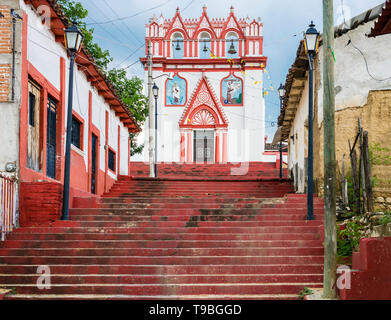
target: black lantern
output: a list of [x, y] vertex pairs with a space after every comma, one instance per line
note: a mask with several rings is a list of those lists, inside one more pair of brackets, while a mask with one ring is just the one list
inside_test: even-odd
[[69, 220], [69, 206], [70, 184], [71, 158], [71, 141], [72, 125], [73, 91], [74, 66], [75, 58], [77, 53], [80, 49], [84, 38], [81, 32], [78, 28], [74, 22], [71, 26], [64, 30], [65, 46], [70, 52], [69, 83], [68, 97], [68, 101], [66, 138], [65, 155], [64, 178], [63, 200], [62, 215], [62, 220]]
[[158, 171], [157, 173], [158, 168], [157, 167], [158, 160], [157, 152], [158, 154], [157, 143], [157, 118], [158, 114], [157, 110], [158, 106], [157, 103], [159, 91], [159, 87], [158, 87], [155, 82], [152, 88], [152, 89], [155, 100], [155, 150], [154, 154], [155, 158], [154, 163], [155, 176], [157, 179], [158, 175]]
[[156, 99], [157, 99], [159, 92], [159, 88], [156, 84], [155, 82], [152, 89], [153, 90], [153, 94], [155, 98]]
[[64, 34], [65, 40], [65, 47], [71, 51], [72, 52], [77, 52], [80, 50], [82, 42], [84, 37], [82, 33], [76, 25], [74, 22], [73, 24], [66, 29]]
[[310, 26], [309, 24], [309, 29], [306, 31], [305, 36], [305, 44], [306, 52], [311, 55], [313, 55], [317, 53], [319, 42], [319, 33], [315, 28], [313, 21], [312, 20]]
[[233, 55], [237, 53], [237, 52], [233, 43], [233, 40], [231, 40], [231, 43], [228, 53]]
[[286, 92], [285, 88], [282, 84], [281, 82], [279, 89], [278, 87], [278, 93], [280, 98], [283, 98], [284, 97]]

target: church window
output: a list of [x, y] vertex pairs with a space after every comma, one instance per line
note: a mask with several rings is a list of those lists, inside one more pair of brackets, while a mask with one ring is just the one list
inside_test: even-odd
[[240, 44], [237, 33], [236, 33], [232, 31], [230, 32], [228, 32], [226, 38], [226, 46], [225, 44], [226, 56], [228, 58], [238, 58], [239, 56], [239, 46]]
[[199, 37], [199, 55], [200, 59], [210, 59], [212, 51], [211, 50], [211, 38], [208, 32], [202, 32]]
[[184, 58], [184, 45], [185, 45], [183, 36], [181, 33], [177, 32], [173, 34], [172, 41], [172, 53], [173, 51], [172, 57], [175, 59], [180, 59]]

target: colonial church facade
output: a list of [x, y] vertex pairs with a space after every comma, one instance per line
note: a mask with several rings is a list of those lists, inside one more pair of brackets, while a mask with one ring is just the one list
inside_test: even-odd
[[[157, 101], [157, 152], [158, 162], [214, 163], [263, 161], [265, 128], [265, 105], [263, 95], [263, 71], [268, 60], [263, 54], [263, 43], [262, 26], [261, 20], [237, 19], [232, 6], [227, 19], [212, 19], [208, 17], [207, 8], [203, 6], [203, 11], [200, 19], [183, 19], [178, 8], [173, 19], [168, 20], [161, 16], [152, 18], [146, 26], [146, 49], [150, 41], [153, 60], [153, 74], [154, 82], [159, 88], [159, 95]], [[142, 156], [132, 157], [134, 161], [148, 161], [148, 139], [149, 130], [147, 121], [138, 140], [145, 145]], [[147, 57], [140, 59], [145, 68], [145, 85], [148, 81]]]

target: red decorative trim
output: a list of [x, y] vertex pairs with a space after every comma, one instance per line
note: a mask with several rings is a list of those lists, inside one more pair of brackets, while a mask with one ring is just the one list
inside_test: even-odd
[[[221, 102], [224, 107], [238, 107], [238, 106], [242, 107], [244, 104], [244, 86], [243, 79], [235, 75], [233, 71], [231, 71], [229, 75], [222, 79], [220, 83], [220, 96]], [[242, 103], [240, 104], [225, 104], [224, 101], [222, 94], [222, 84], [224, 80], [229, 78], [232, 75], [236, 78], [240, 80], [241, 80], [242, 88]]]
[[41, 88], [45, 88], [50, 96], [56, 100], [57, 101], [61, 100], [60, 99], [60, 91], [46, 79], [44, 75], [39, 72], [29, 61], [28, 63], [28, 76], [38, 84]]
[[170, 39], [171, 35], [174, 30], [181, 30], [178, 28], [173, 29], [173, 26], [177, 18], [178, 18], [182, 26], [183, 30], [183, 31], [185, 34], [185, 38], [188, 39], [190, 38], [188, 34], [185, 26], [181, 17], [179, 10], [177, 10], [175, 15], [168, 29], [167, 30], [165, 39], [168, 40]]
[[[20, 113], [19, 150], [19, 168], [27, 167], [27, 150], [28, 124], [28, 97], [29, 93], [28, 84], [28, 63], [27, 56], [28, 22], [28, 18], [27, 14], [23, 11], [22, 32], [22, 42], [21, 65], [21, 108]], [[20, 179], [23, 180], [22, 170], [20, 174]]]
[[117, 153], [112, 147], [108, 146], [107, 150], [107, 154], [108, 154], [109, 150], [113, 152], [115, 157], [114, 162], [114, 171], [109, 168], [108, 165], [108, 156], [107, 159], [107, 166], [109, 171], [114, 174], [117, 175], [117, 171], [118, 167], [117, 162], [118, 156], [117, 158]]
[[190, 131], [188, 131], [187, 136], [187, 162], [189, 163], [193, 162], [192, 159], [192, 132]]
[[[82, 116], [78, 114], [75, 110], [72, 110], [72, 117], [74, 117], [79, 121], [81, 125], [80, 126], [80, 149], [78, 150], [84, 151], [84, 127], [85, 121], [82, 117]], [[78, 148], [75, 146], [74, 146], [74, 147]]]
[[[221, 39], [225, 39], [226, 34], [230, 31], [234, 31], [238, 33], [239, 34], [239, 38], [245, 38], [245, 36], [240, 25], [239, 24], [234, 14], [232, 13], [231, 13], [224, 26], [220, 36]], [[234, 21], [236, 24], [237, 28], [227, 28], [228, 24], [229, 24], [231, 19], [234, 19]]]
[[185, 80], [186, 84], [186, 99], [184, 104], [180, 105], [168, 105], [167, 102], [167, 85], [168, 81], [171, 81], [168, 79], [166, 79], [164, 87], [165, 93], [164, 99], [164, 103], [165, 107], [182, 107], [186, 106], [186, 105], [188, 101], [188, 84], [187, 80], [183, 77], [180, 76], [178, 72], [175, 72], [173, 77], [177, 76], [181, 79]]
[[[115, 95], [111, 88], [111, 83], [108, 82], [102, 71], [94, 64], [88, 51], [83, 47], [76, 58], [76, 63], [83, 65], [82, 67], [78, 66], [78, 69], [83, 71], [91, 85], [95, 87], [98, 91], [98, 94], [105, 99], [107, 104], [113, 110], [124, 115], [128, 119], [120, 121], [124, 123], [124, 126], [128, 128], [130, 132], [138, 132], [142, 130], [137, 125], [133, 117], [129, 115], [126, 107], [117, 95]], [[50, 26], [51, 30], [55, 36], [55, 41], [61, 44], [65, 47], [64, 32], [67, 23], [60, 6], [56, 5], [54, 1], [50, 0], [42, 0], [32, 1], [27, 1], [34, 9], [38, 9], [39, 6], [43, 5], [47, 6], [50, 11], [49, 13], [52, 19]], [[94, 82], [98, 84], [93, 85]], [[26, 30], [26, 36], [27, 34], [27, 28]], [[113, 101], [109, 103], [108, 101]]]
[[108, 192], [107, 187], [108, 181], [107, 177], [108, 173], [108, 142], [109, 124], [109, 113], [107, 110], [105, 113], [105, 166], [104, 185], [104, 192]]
[[120, 129], [120, 125], [118, 125], [118, 147], [117, 145], [118, 152], [117, 163], [118, 161], [117, 170], [117, 174], [120, 175], [120, 157], [121, 141], [120, 137], [121, 137], [120, 133], [121, 127]]
[[[206, 77], [202, 77], [197, 84], [195, 89], [180, 119], [179, 124], [180, 128], [196, 128], [207, 127], [218, 128], [228, 127], [228, 121], [223, 110], [216, 97], [212, 89], [212, 87], [208, 82]], [[192, 118], [196, 113], [202, 109], [206, 109], [212, 113], [215, 118], [216, 124], [213, 126], [199, 126], [186, 122], [187, 120]]]
[[188, 39], [188, 36], [186, 32], [184, 32], [186, 31], [178, 28], [174, 28], [176, 29], [172, 29], [167, 35], [165, 39], [170, 41], [171, 46], [172, 44], [172, 40], [171, 38], [174, 33], [178, 32], [182, 34], [185, 41], [186, 40]]
[[181, 163], [185, 162], [185, 135], [182, 131], [181, 133], [180, 146], [180, 161]]
[[60, 56], [60, 99], [58, 104], [57, 113], [57, 129], [60, 134], [57, 134], [56, 147], [56, 152], [58, 156], [57, 160], [56, 171], [56, 176], [57, 180], [63, 183], [64, 179], [65, 158], [63, 154], [64, 150], [65, 140], [65, 123], [66, 101], [66, 62], [64, 58]]
[[[228, 58], [214, 59], [200, 59], [196, 58], [188, 59], [173, 59], [162, 57], [153, 57], [153, 64], [161, 64], [163, 67], [154, 67], [153, 70], [162, 70], [170, 72], [175, 70], [167, 68], [167, 66], [174, 66], [176, 67], [175, 71], [178, 72], [211, 71], [216, 72], [215, 65], [232, 65], [232, 63], [227, 62]], [[248, 69], [255, 70], [263, 70], [267, 65], [267, 57], [253, 56], [246, 56], [248, 57], [237, 58], [231, 59], [234, 65], [241, 66], [241, 61], [246, 65], [240, 69], [244, 70]], [[206, 65], [211, 66], [206, 68], [201, 69], [193, 68], [178, 68], [177, 65], [187, 65], [191, 66]], [[147, 59], [145, 58], [140, 58], [140, 62], [144, 64], [144, 69], [147, 70], [147, 65], [146, 67]], [[196, 55], [198, 52], [197, 47], [197, 42], [195, 42]], [[257, 66], [250, 67], [249, 64], [260, 64]], [[223, 48], [222, 49], [224, 54], [225, 47], [224, 49], [225, 42], [222, 43]], [[248, 51], [248, 40], [246, 44]], [[227, 66], [227, 70], [232, 68]], [[225, 70], [219, 68], [218, 71]], [[263, 64], [263, 67], [260, 66]]]
[[[42, 171], [45, 176], [46, 176], [47, 170], [47, 111], [48, 95], [48, 91], [47, 87], [41, 87], [41, 103], [40, 108], [41, 112], [40, 119], [40, 123], [42, 123], [42, 126], [40, 126], [40, 149], [42, 152], [42, 157], [41, 161], [42, 165]], [[58, 133], [56, 129], [56, 137]]]
[[[97, 137], [96, 146], [96, 160], [95, 158], [96, 163], [95, 176], [96, 174], [95, 185], [96, 194], [100, 195], [104, 193], [104, 192], [105, 191], [101, 190], [101, 186], [99, 182], [100, 181], [99, 176], [100, 171], [101, 173], [100, 166], [100, 140], [101, 142], [100, 134], [100, 130], [92, 124], [91, 127], [91, 141], [90, 145], [92, 142], [92, 134], [93, 134]], [[91, 153], [90, 151], [89, 157], [91, 164]], [[89, 176], [89, 181], [91, 181], [91, 175], [90, 173]], [[90, 189], [91, 187], [91, 182], [90, 183]]]
[[131, 141], [129, 136], [128, 141], [128, 158], [127, 156], [128, 160], [128, 174], [127, 174], [129, 177], [130, 173], [130, 159], [131, 145]]
[[215, 147], [215, 163], [219, 163], [220, 161], [220, 133], [218, 132], [216, 132], [215, 141], [216, 146]]
[[223, 163], [227, 163], [227, 156], [228, 158], [227, 149], [227, 132], [223, 132], [223, 146], [222, 159]]
[[[204, 11], [200, 19], [193, 35], [193, 39], [195, 40], [198, 39], [198, 34], [204, 30], [208, 30], [211, 34], [212, 32], [212, 38], [217, 39], [217, 36], [211, 23], [207, 15], [206, 11]], [[209, 30], [206, 28], [200, 28], [201, 23], [202, 23], [204, 18], [207, 20], [210, 30]]]
[[194, 117], [198, 112], [199, 112], [203, 110], [207, 110], [213, 117], [215, 121], [215, 124], [205, 125], [199, 125], [195, 124], [187, 125], [186, 124], [183, 126], [187, 127], [198, 128], [214, 128], [217, 126], [219, 126], [219, 119], [218, 115], [213, 109], [206, 105], [200, 105], [200, 106], [194, 109], [191, 113], [188, 118], [189, 120], [190, 118], [193, 123]]
[[87, 191], [91, 192], [91, 183], [92, 163], [92, 156], [91, 158], [92, 152], [92, 93], [93, 92], [89, 91], [88, 113], [88, 157], [87, 155], [88, 163], [88, 172], [87, 187]]
[[[41, 155], [40, 162], [42, 166], [42, 172], [39, 172], [46, 178], [47, 166], [47, 134], [46, 130], [47, 124], [47, 103], [49, 95], [54, 99], [57, 105], [61, 107], [61, 95], [59, 90], [42, 74], [29, 62], [27, 60], [27, 73], [29, 78], [31, 79], [41, 87], [40, 116], [40, 122], [43, 126], [40, 126], [40, 147]], [[56, 148], [56, 154], [60, 159], [63, 155], [63, 150]], [[60, 180], [61, 178], [58, 172], [59, 166], [56, 162], [56, 179]], [[58, 141], [59, 131], [57, 127], [56, 134], [56, 142]], [[27, 96], [28, 94], [28, 81], [27, 83]], [[26, 143], [26, 153], [27, 151], [27, 141]], [[57, 118], [56, 126], [59, 120]], [[60, 69], [61, 67], [61, 61], [60, 63]], [[27, 137], [27, 130], [26, 135]], [[27, 111], [27, 105], [26, 108]], [[26, 155], [27, 158], [27, 152]]]

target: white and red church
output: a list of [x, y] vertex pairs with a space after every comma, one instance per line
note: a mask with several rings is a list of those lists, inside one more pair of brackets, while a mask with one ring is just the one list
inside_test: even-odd
[[[146, 26], [146, 49], [150, 40], [153, 57], [153, 78], [160, 91], [157, 103], [158, 121], [157, 150], [158, 162], [215, 163], [264, 161], [265, 111], [265, 103], [263, 95], [263, 71], [268, 60], [263, 54], [263, 26], [260, 20], [240, 19], [236, 17], [232, 6], [226, 19], [212, 19], [208, 17], [207, 9], [204, 5], [201, 17], [197, 19], [183, 19], [178, 8], [172, 20], [154, 16]], [[131, 157], [133, 161], [148, 161], [148, 136], [149, 130], [147, 121], [139, 138], [139, 142], [145, 145], [142, 156]], [[140, 59], [145, 68], [145, 83], [148, 83], [147, 57]], [[171, 77], [161, 76], [171, 74]]]

